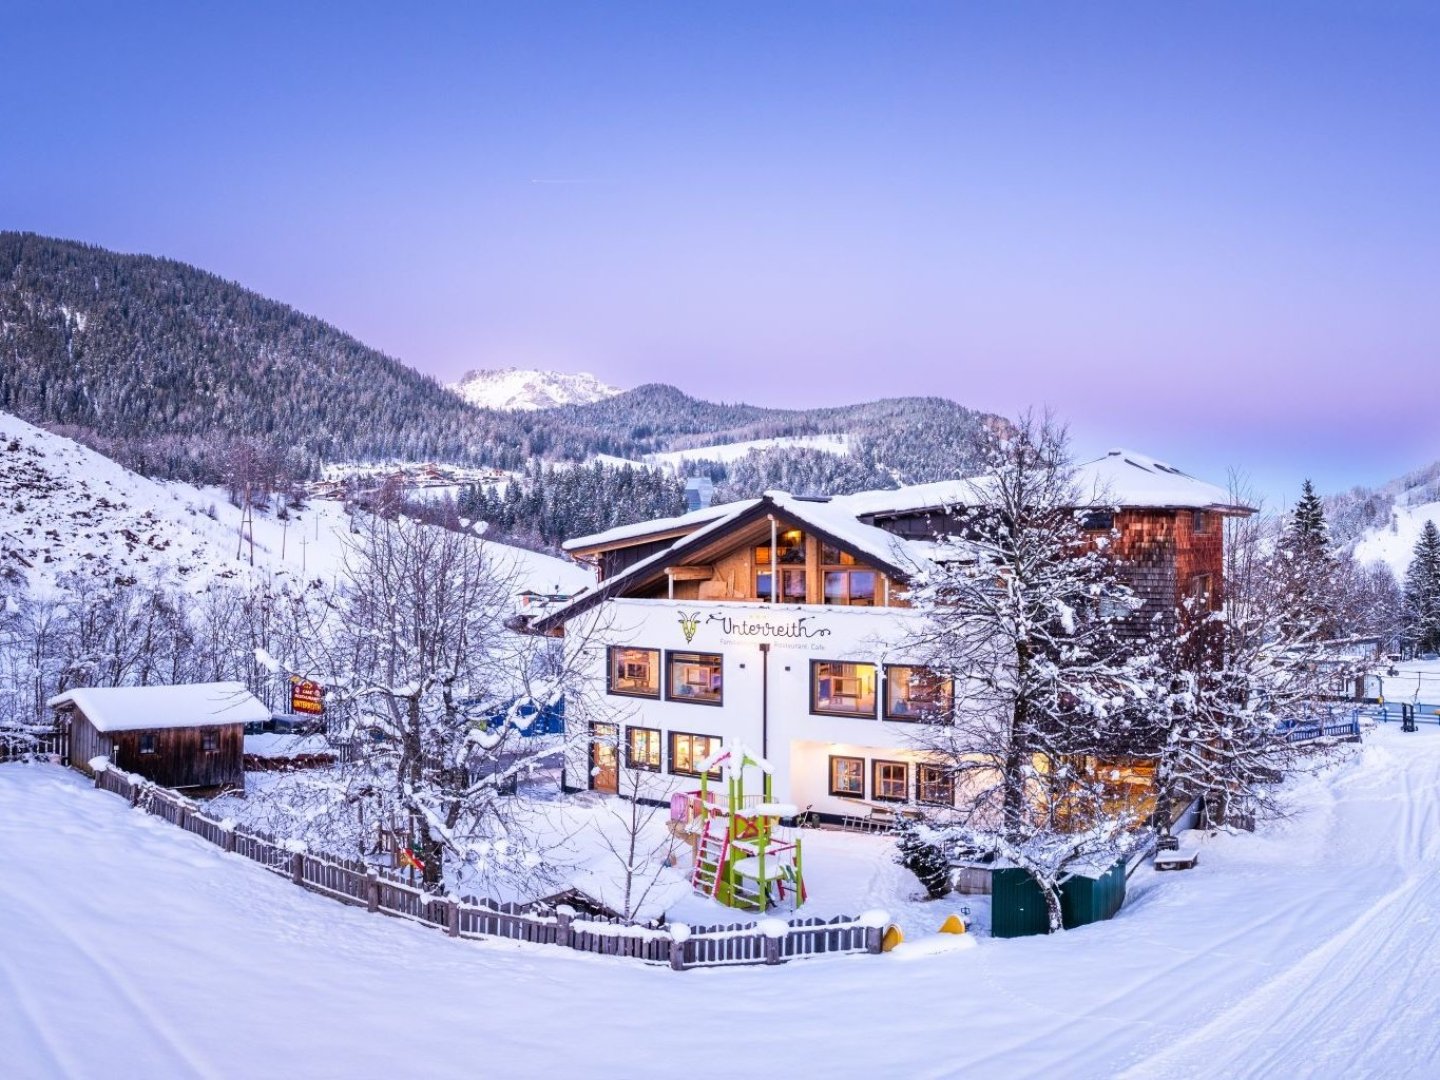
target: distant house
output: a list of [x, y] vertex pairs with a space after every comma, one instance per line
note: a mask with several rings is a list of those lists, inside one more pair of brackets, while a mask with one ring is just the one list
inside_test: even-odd
[[120, 768], [174, 789], [244, 789], [244, 725], [269, 719], [270, 711], [239, 682], [164, 686], [72, 689], [46, 702], [57, 713], [57, 722], [70, 730], [72, 763], [75, 768], [90, 775], [89, 761], [101, 755]]

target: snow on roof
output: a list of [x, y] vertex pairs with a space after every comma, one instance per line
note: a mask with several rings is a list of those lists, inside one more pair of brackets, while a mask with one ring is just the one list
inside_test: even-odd
[[719, 504], [672, 517], [639, 522], [568, 540], [561, 545], [567, 551], [615, 543], [625, 540], [700, 526], [756, 504], [759, 500], [751, 499], [737, 502]]
[[270, 711], [239, 682], [112, 688], [77, 688], [51, 698], [46, 703], [52, 708], [68, 705], [78, 708], [98, 731], [156, 730], [263, 721], [270, 719]]
[[[1105, 456], [1075, 466], [1073, 483], [1082, 502], [1136, 508], [1238, 509], [1229, 492], [1143, 453], [1122, 449], [1111, 449]], [[829, 504], [857, 516], [900, 514], [942, 507], [959, 507], [983, 504], [991, 479], [983, 475], [966, 479], [956, 479], [835, 497]]]
[[767, 491], [765, 495], [777, 508], [801, 523], [806, 523], [883, 564], [908, 570], [918, 569], [921, 564], [908, 540], [878, 527], [860, 522], [852, 511], [836, 502], [797, 498], [783, 491]]

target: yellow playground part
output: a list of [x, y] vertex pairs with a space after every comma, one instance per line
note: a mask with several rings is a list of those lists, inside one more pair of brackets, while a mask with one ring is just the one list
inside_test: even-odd
[[944, 920], [939, 929], [939, 933], [952, 934], [964, 934], [966, 930], [965, 924], [958, 914], [952, 913]]
[[882, 942], [882, 952], [889, 952], [904, 941], [904, 933], [898, 925], [892, 924], [886, 930]]

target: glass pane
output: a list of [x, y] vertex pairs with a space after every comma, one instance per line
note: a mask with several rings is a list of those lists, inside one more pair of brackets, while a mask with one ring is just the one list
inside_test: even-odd
[[827, 566], [855, 566], [856, 562], [854, 556], [828, 544], [822, 546], [822, 563]]
[[771, 595], [771, 575], [768, 570], [761, 572], [757, 572], [756, 579], [756, 589], [755, 594], [757, 598], [766, 599], [770, 599]]
[[813, 694], [814, 706], [817, 711], [872, 717], [875, 713], [876, 697], [876, 674], [875, 665], [837, 662], [816, 662], [813, 667]]
[[722, 657], [716, 654], [672, 653], [670, 657], [670, 666], [668, 695], [671, 700], [719, 703], [722, 696]]
[[824, 604], [844, 604], [846, 600], [846, 573], [838, 571], [827, 571], [824, 575]]
[[874, 606], [876, 582], [874, 572], [868, 571], [851, 571], [849, 575], [849, 604], [860, 606]]
[[783, 586], [782, 600], [787, 602], [804, 603], [806, 596], [805, 571], [801, 569], [785, 569], [781, 571], [782, 588]]
[[659, 696], [659, 650], [611, 647], [611, 692], [646, 696]]
[[831, 758], [831, 786], [834, 793], [864, 796], [863, 760], [855, 758]]

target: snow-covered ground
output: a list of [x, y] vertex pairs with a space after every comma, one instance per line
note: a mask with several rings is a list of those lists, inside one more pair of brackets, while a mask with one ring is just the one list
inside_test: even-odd
[[685, 462], [702, 460], [730, 464], [751, 453], [779, 449], [810, 449], [841, 455], [850, 453], [849, 436], [844, 434], [823, 434], [819, 435], [780, 437], [723, 444], [646, 455], [646, 464], [678, 470]]
[[1196, 870], [1169, 874], [1138, 871], [1118, 918], [1051, 939], [991, 940], [940, 953], [928, 938], [884, 956], [808, 960], [776, 969], [669, 970], [520, 943], [467, 943], [309, 895], [50, 766], [0, 765], [0, 1036], [8, 1076], [653, 1076], [758, 1069], [768, 1074], [841, 1077], [1429, 1077], [1440, 1059], [1440, 1029], [1431, 1018], [1440, 975], [1440, 726], [1405, 735], [1395, 725], [1372, 732], [1362, 753], [1288, 791], [1293, 816], [1254, 835], [1209, 840]]
[[[24, 575], [32, 588], [43, 591], [68, 572], [107, 578], [126, 575], [143, 580], [153, 575], [172, 586], [198, 592], [217, 580], [240, 580], [248, 575], [333, 578], [342, 564], [352, 522], [341, 503], [313, 498], [282, 522], [272, 513], [256, 510], [246, 523], [222, 490], [147, 479], [86, 447], [0, 412], [0, 571], [13, 570]], [[571, 562], [495, 543], [489, 547], [503, 573], [515, 575], [518, 588], [544, 593], [572, 593], [594, 582], [592, 573]]]

